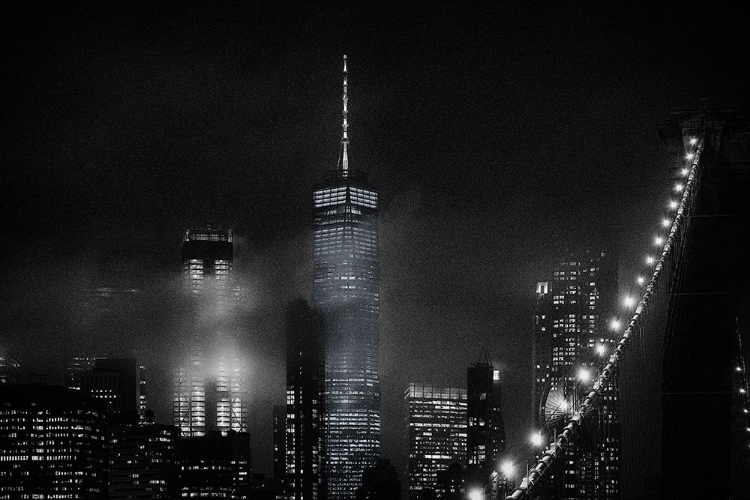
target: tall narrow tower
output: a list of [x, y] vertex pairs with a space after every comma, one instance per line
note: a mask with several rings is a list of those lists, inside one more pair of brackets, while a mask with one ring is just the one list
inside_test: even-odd
[[346, 57], [344, 56], [343, 114], [341, 149], [337, 169], [327, 172], [324, 179], [314, 190], [314, 279], [313, 294], [314, 304], [322, 319], [325, 351], [325, 435], [327, 492], [329, 500], [353, 498], [365, 468], [375, 466], [380, 453], [380, 389], [378, 363], [379, 268], [377, 220], [378, 193], [367, 184], [367, 174], [349, 167], [348, 98]]

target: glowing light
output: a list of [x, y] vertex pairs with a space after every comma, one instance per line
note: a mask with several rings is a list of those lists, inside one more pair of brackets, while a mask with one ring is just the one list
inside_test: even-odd
[[639, 285], [643, 285], [645, 280], [643, 276], [638, 276], [636, 280]]
[[675, 191], [680, 192], [684, 189], [684, 186], [680, 183], [679, 183], [674, 186]]
[[474, 489], [469, 492], [469, 500], [481, 500], [484, 498], [484, 494], [482, 489], [476, 488], [478, 489]]
[[744, 393], [746, 392], [744, 388], [742, 388], [738, 391], [742, 394], [746, 394]]
[[691, 138], [690, 140], [690, 144], [693, 145], [695, 145], [697, 142], [697, 138]]
[[736, 369], [737, 372], [741, 372], [742, 370], [740, 366], [737, 366]]
[[560, 409], [563, 411], [567, 411], [569, 407], [569, 405], [567, 401], [563, 401], [560, 405]]
[[580, 368], [578, 372], [577, 377], [580, 382], [586, 383], [590, 380], [591, 376], [591, 375], [588, 369], [584, 368]]
[[646, 263], [650, 265], [653, 264], [654, 260], [655, 260], [653, 256], [647, 256], [646, 261]]
[[631, 307], [635, 304], [635, 300], [633, 297], [629, 296], [623, 300], [625, 306], [629, 308]]
[[540, 447], [541, 446], [543, 442], [543, 438], [540, 432], [536, 432], [531, 434], [530, 440], [531, 444], [536, 447]]
[[675, 200], [671, 200], [669, 203], [670, 210], [671, 209], [676, 209], [678, 206], [678, 202]]
[[669, 219], [665, 218], [663, 218], [661, 224], [662, 222], [662, 226], [665, 227], [665, 228], [670, 226], [671, 222]]
[[743, 413], [748, 414], [749, 412], [747, 408], [746, 407], [743, 411]]
[[603, 344], [598, 344], [596, 347], [596, 351], [599, 356], [603, 356], [606, 352], [606, 346]]
[[681, 170], [681, 174], [684, 176], [687, 176], [689, 172], [688, 168], [684, 168]]
[[507, 478], [511, 477], [514, 473], [514, 469], [515, 469], [511, 461], [510, 460], [506, 460], [501, 466], [501, 471], [506, 478]]
[[611, 328], [614, 330], [619, 330], [621, 326], [620, 320], [614, 319], [611, 322]]
[[663, 238], [657, 236], [654, 240], [655, 244], [656, 245], [658, 246], [663, 244]]

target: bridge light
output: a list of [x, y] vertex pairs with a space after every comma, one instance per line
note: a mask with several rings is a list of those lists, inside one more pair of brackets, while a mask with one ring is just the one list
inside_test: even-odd
[[646, 263], [650, 265], [653, 264], [654, 260], [654, 257], [652, 256], [647, 256], [646, 261]]
[[681, 170], [681, 174], [684, 176], [687, 176], [689, 172], [689, 170], [688, 168], [684, 168]]
[[742, 370], [740, 366], [737, 366], [736, 369], [737, 372], [741, 372]]
[[661, 222], [662, 226], [665, 227], [665, 228], [670, 226], [671, 222], [668, 218], [663, 218]]
[[690, 144], [693, 145], [695, 145], [697, 142], [697, 138], [691, 138], [690, 140]]
[[591, 375], [588, 369], [584, 368], [580, 368], [577, 375], [578, 380], [583, 383], [588, 383], [591, 377]]
[[596, 351], [599, 356], [603, 356], [606, 352], [606, 346], [603, 344], [598, 344], [596, 347]]
[[623, 300], [625, 306], [629, 308], [634, 306], [633, 305], [635, 304], [635, 300], [633, 297], [629, 296], [627, 297], [625, 297], [624, 302]]
[[678, 202], [675, 200], [671, 200], [669, 203], [670, 210], [671, 209], [676, 209], [678, 206]]
[[643, 276], [638, 276], [636, 281], [639, 285], [643, 285], [645, 280]]
[[655, 245], [659, 246], [663, 244], [663, 238], [662, 238], [658, 236], [654, 239]]
[[686, 154], [686, 159], [688, 160], [692, 160], [694, 157], [695, 156], [694, 153], [690, 153]]
[[745, 392], [746, 392], [744, 388], [740, 388], [739, 390], [740, 394], [745, 394]]
[[[568, 402], [564, 400], [560, 405], [560, 409], [565, 412], [569, 409], [569, 404]], [[747, 413], [747, 410], [746, 411]]]
[[620, 320], [614, 319], [611, 322], [611, 328], [614, 330], [619, 330], [621, 326]]
[[743, 411], [743, 413], [748, 414], [749, 412], [749, 411], [746, 407]]
[[543, 438], [540, 432], [538, 431], [531, 434], [530, 439], [531, 444], [535, 447], [541, 447], [541, 446], [543, 442]]
[[477, 488], [470, 491], [468, 496], [469, 500], [483, 500], [484, 496], [483, 491], [482, 489]]
[[510, 478], [514, 473], [514, 469], [515, 469], [511, 461], [510, 460], [506, 460], [501, 466], [501, 471], [506, 478]]
[[679, 183], [674, 186], [675, 191], [680, 192], [684, 189], [684, 186], [680, 183]]

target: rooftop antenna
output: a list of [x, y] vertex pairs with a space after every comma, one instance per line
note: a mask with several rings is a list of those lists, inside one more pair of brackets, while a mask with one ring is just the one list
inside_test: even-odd
[[347, 61], [347, 56], [343, 55], [343, 111], [342, 134], [341, 165], [342, 169], [346, 174], [348, 171], [348, 145], [349, 141], [348, 134], [348, 84]]

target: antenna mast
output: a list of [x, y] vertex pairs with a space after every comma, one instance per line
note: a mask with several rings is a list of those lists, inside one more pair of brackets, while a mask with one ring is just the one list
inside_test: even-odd
[[343, 67], [343, 111], [342, 134], [342, 153], [341, 164], [344, 172], [348, 172], [348, 145], [349, 141], [348, 134], [348, 85], [347, 62], [347, 56], [344, 54], [343, 59], [344, 66]]

